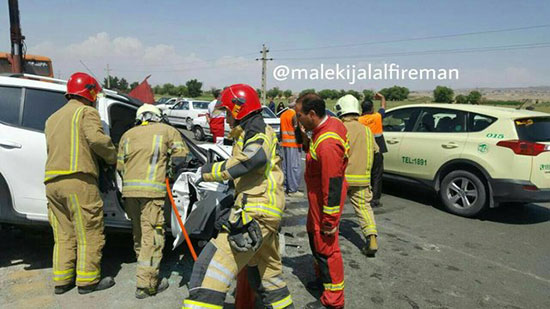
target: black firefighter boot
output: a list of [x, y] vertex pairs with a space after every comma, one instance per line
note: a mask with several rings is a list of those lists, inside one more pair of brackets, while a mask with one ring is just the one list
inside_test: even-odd
[[110, 288], [115, 285], [115, 281], [112, 277], [108, 276], [103, 278], [96, 284], [88, 286], [82, 287], [78, 287], [78, 293], [81, 294], [86, 294], [91, 293], [97, 291], [104, 290]]

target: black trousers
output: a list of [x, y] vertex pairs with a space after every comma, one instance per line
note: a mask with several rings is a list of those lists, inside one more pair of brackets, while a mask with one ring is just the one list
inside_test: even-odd
[[384, 169], [383, 164], [383, 154], [380, 152], [374, 154], [373, 166], [371, 173], [371, 184], [373, 196], [371, 204], [378, 204], [382, 193], [382, 177]]

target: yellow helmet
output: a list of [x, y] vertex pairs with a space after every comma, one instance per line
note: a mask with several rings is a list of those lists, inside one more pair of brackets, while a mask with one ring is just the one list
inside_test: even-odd
[[339, 118], [347, 114], [355, 114], [359, 115], [361, 114], [360, 109], [360, 104], [356, 97], [350, 94], [348, 94], [338, 99], [338, 100], [335, 106], [336, 114]]

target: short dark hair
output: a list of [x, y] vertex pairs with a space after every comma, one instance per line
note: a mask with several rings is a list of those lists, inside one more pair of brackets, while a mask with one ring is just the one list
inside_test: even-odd
[[302, 104], [302, 111], [306, 114], [313, 109], [317, 116], [323, 118], [326, 114], [326, 107], [325, 102], [319, 95], [312, 93], [308, 93], [299, 97], [296, 102], [298, 104]]
[[365, 99], [361, 105], [362, 109], [362, 113], [367, 113], [372, 111], [373, 109], [374, 104], [372, 100], [368, 99]]

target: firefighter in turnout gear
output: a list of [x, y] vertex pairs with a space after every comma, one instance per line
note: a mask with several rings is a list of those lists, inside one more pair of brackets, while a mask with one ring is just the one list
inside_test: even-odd
[[230, 135], [234, 141], [232, 156], [224, 161], [206, 164], [200, 170], [197, 182], [233, 180], [235, 187], [235, 204], [219, 235], [205, 246], [194, 266], [189, 286], [189, 297], [183, 301], [183, 308], [222, 308], [228, 290], [237, 273], [246, 266], [250, 285], [259, 293], [266, 308], [293, 308], [292, 298], [286, 284], [282, 278], [282, 265], [279, 250], [279, 237], [278, 232], [285, 205], [285, 199], [283, 189], [283, 179], [278, 152], [278, 140], [273, 129], [266, 125], [261, 115], [261, 105], [256, 91], [248, 85], [239, 84], [230, 86], [223, 90], [218, 108], [226, 108], [228, 122], [232, 128]]
[[102, 160], [111, 165], [116, 164], [116, 150], [109, 136], [104, 134], [99, 114], [95, 107], [97, 94], [103, 90], [94, 78], [84, 73], [74, 73], [67, 82], [67, 91], [65, 95], [69, 102], [49, 117], [45, 125], [45, 132], [47, 147], [47, 159], [45, 169], [45, 181], [49, 220], [53, 230], [55, 243], [53, 253], [53, 278], [55, 287], [54, 294], [63, 294], [77, 285], [80, 295], [109, 288], [115, 284], [112, 277], [101, 278], [100, 265], [103, 247], [105, 243], [103, 215], [103, 204], [98, 187], [98, 160]]
[[348, 162], [348, 152], [349, 148], [346, 128], [339, 119], [326, 115], [325, 103], [317, 94], [305, 94], [297, 100], [296, 111], [297, 118], [306, 130], [312, 132], [312, 138], [309, 144], [309, 151], [306, 156], [306, 166], [305, 179], [307, 187], [309, 206], [307, 221], [307, 230], [309, 237], [311, 249], [314, 257], [317, 276], [320, 282], [313, 282], [307, 285], [312, 288], [322, 288], [323, 292], [320, 300], [307, 305], [307, 308], [344, 308], [344, 275], [343, 262], [338, 240], [340, 219], [348, 187], [345, 177], [345, 172]]
[[346, 171], [346, 179], [349, 185], [347, 194], [354, 208], [356, 214], [359, 219], [361, 229], [366, 239], [366, 244], [362, 252], [368, 256], [374, 256], [378, 248], [377, 243], [377, 232], [375, 218], [370, 204], [372, 197], [371, 184], [371, 171], [373, 163], [374, 153], [380, 151], [375, 141], [374, 136], [369, 127], [365, 126], [358, 122], [358, 118], [360, 114], [360, 105], [358, 100], [352, 95], [346, 95], [337, 101], [335, 108], [337, 116], [341, 119], [347, 130], [350, 145], [348, 165]]
[[137, 287], [135, 296], [140, 299], [157, 294], [168, 288], [168, 282], [166, 278], [158, 282], [159, 267], [162, 257], [162, 251], [164, 247], [164, 204], [166, 193], [165, 179], [169, 168], [174, 171], [183, 164], [189, 151], [187, 147], [183, 142], [180, 132], [165, 123], [161, 123], [162, 113], [156, 106], [145, 104], [138, 109], [136, 116], [136, 126], [124, 133], [120, 141], [118, 155], [117, 168], [123, 179], [122, 195], [125, 200], [125, 209], [132, 223], [134, 242], [134, 247], [137, 259], [136, 283]]

